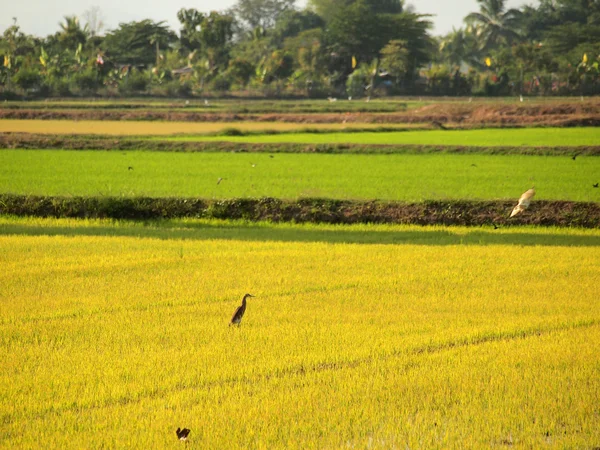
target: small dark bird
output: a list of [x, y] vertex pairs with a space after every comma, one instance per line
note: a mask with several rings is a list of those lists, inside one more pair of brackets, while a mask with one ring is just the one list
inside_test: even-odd
[[133, 168], [132, 166], [128, 166], [128, 170], [130, 171], [134, 169]]
[[445, 130], [447, 129], [443, 124], [438, 121], [433, 121], [432, 124], [433, 126], [443, 130]]
[[572, 160], [575, 161], [578, 155], [576, 154], [572, 156]]
[[596, 183], [592, 185], [593, 187], [594, 188], [598, 188], [599, 187], [599, 183]]
[[247, 301], [246, 303], [248, 297], [254, 297], [253, 295], [249, 294], [245, 294], [242, 301], [242, 306], [238, 307], [231, 319], [230, 325], [239, 325], [245, 312], [247, 304]]
[[181, 428], [178, 427], [176, 431], [177, 436], [179, 440], [184, 441], [186, 441], [189, 434], [190, 434], [191, 430], [186, 428], [181, 429]]
[[493, 222], [492, 223], [492, 224], [495, 230], [499, 229], [499, 226]]

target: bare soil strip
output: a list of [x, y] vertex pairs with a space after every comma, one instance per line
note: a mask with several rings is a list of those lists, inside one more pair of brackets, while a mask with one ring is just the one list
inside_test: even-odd
[[314, 124], [325, 123], [372, 123], [387, 124], [436, 122], [442, 124], [457, 124], [463, 127], [487, 125], [504, 126], [600, 126], [600, 103], [592, 101], [579, 103], [572, 102], [547, 105], [521, 105], [491, 104], [448, 103], [432, 104], [419, 109], [404, 112], [384, 113], [356, 112], [296, 114], [279, 113], [269, 114], [212, 113], [151, 110], [79, 110], [75, 109], [55, 110], [23, 109], [0, 109], [0, 119], [84, 120], [122, 120], [198, 122], [233, 122], [240, 121]]

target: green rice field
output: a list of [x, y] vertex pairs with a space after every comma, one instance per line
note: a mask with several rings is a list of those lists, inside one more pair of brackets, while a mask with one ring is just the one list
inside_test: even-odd
[[442, 154], [404, 155], [277, 154], [185, 153], [132, 151], [128, 152], [45, 150], [1, 150], [0, 155], [0, 192], [19, 194], [97, 196], [170, 196], [216, 198], [247, 197], [273, 197], [291, 199], [302, 197], [322, 197], [348, 199], [376, 199], [414, 201], [429, 199], [500, 199], [513, 198], [535, 184], [538, 199], [600, 201], [600, 190], [591, 187], [600, 180], [600, 158], [579, 156], [574, 162], [570, 157], [514, 155], [446, 155]]
[[323, 133], [290, 133], [268, 134], [254, 134], [243, 136], [186, 136], [174, 137], [170, 139], [183, 140], [223, 141], [246, 143], [284, 143], [329, 144], [340, 143], [372, 145], [433, 145], [456, 146], [507, 146], [512, 147], [531, 146], [536, 147], [549, 146], [553, 147], [568, 146], [600, 146], [600, 129], [592, 127], [585, 128], [502, 128], [463, 130], [428, 130], [389, 132]]

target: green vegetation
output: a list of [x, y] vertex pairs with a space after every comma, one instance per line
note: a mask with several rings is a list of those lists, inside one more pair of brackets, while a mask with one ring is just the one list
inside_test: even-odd
[[[44, 37], [29, 36], [21, 30], [16, 18], [0, 37], [0, 98], [22, 98], [80, 96], [128, 97], [144, 95], [192, 98], [234, 93], [241, 96], [326, 98], [377, 97], [392, 95], [506, 96], [531, 95], [597, 95], [600, 90], [600, 8], [597, 1], [566, 0], [542, 1], [538, 5], [509, 9], [506, 0], [479, 0], [477, 10], [463, 18], [464, 25], [443, 36], [432, 36], [432, 16], [407, 8], [404, 1], [345, 0], [343, 5], [329, 0], [312, 0], [306, 9], [300, 10], [295, 0], [237, 0], [230, 10], [205, 12], [192, 8], [178, 10], [179, 33], [175, 33], [165, 22], [147, 19], [125, 22], [102, 34], [100, 8], [93, 8], [85, 13], [86, 25], [75, 16], [65, 16], [57, 33]], [[356, 30], [362, 30], [363, 38], [358, 39]]]
[[570, 146], [598, 145], [600, 141], [600, 131], [594, 127], [584, 128], [525, 128], [503, 129], [451, 130], [428, 130], [389, 132], [333, 133], [296, 133], [260, 134], [241, 136], [195, 136], [191, 137], [183, 136], [171, 138], [178, 140], [196, 140], [262, 143], [292, 143], [323, 144], [346, 143], [384, 145], [407, 145], [482, 146]]
[[[401, 99], [374, 99], [368, 102], [362, 101], [341, 101], [331, 102], [325, 99], [266, 100], [262, 99], [238, 100], [218, 99], [211, 99], [206, 105], [202, 100], [195, 99], [187, 100], [159, 100], [111, 99], [111, 101], [101, 100], [84, 100], [38, 101], [22, 102], [10, 101], [3, 104], [3, 108], [10, 109], [79, 110], [145, 110], [152, 111], [169, 109], [190, 112], [221, 113], [243, 114], [248, 113], [324, 113], [347, 112], [399, 112], [424, 106], [432, 102]], [[548, 103], [547, 98], [543, 103]]]
[[[383, 226], [336, 227], [184, 221], [146, 225], [126, 222], [22, 219], [0, 218], [0, 302], [0, 357], [3, 363], [0, 379], [2, 419], [0, 446], [14, 448], [43, 446], [55, 448], [169, 448], [176, 444], [175, 427], [190, 427], [190, 448], [263, 448], [420, 447], [552, 446], [582, 448], [594, 446], [600, 438], [600, 422], [596, 413], [600, 381], [597, 359], [600, 348], [598, 285], [599, 231], [530, 229], [476, 231], [472, 229]], [[255, 295], [239, 329], [226, 326], [245, 291]], [[349, 243], [334, 243], [345, 232]]]
[[292, 199], [300, 197], [325, 197], [341, 199], [377, 199], [414, 201], [444, 199], [514, 199], [534, 183], [538, 192], [536, 199], [598, 201], [600, 190], [592, 188], [600, 172], [600, 158], [579, 156], [574, 162], [570, 157], [557, 157], [514, 155], [453, 155], [447, 154], [407, 155], [277, 154], [186, 153], [133, 151], [126, 152], [71, 151], [60, 150], [1, 150], [0, 155], [0, 192], [23, 194], [89, 196], [161, 196], [215, 198], [254, 197], [272, 197]]

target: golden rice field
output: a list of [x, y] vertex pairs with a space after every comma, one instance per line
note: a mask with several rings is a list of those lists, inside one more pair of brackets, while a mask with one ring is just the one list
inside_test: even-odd
[[[0, 448], [175, 448], [177, 426], [191, 428], [188, 449], [265, 448], [273, 449], [344, 448], [591, 448], [600, 445], [600, 230], [521, 228], [500, 229], [388, 226], [271, 225], [191, 220], [144, 224], [123, 222], [0, 218], [0, 356], [3, 368], [0, 372]], [[254, 293], [240, 327], [228, 327], [228, 321], [245, 292]]]
[[[235, 128], [242, 131], [264, 131], [268, 130], [285, 131], [301, 130], [306, 128], [330, 130], [339, 130], [347, 128], [374, 129], [383, 125], [375, 123], [327, 123], [315, 124], [272, 122], [251, 122], [247, 121], [233, 122], [176, 122], [85, 120], [78, 121], [68, 120], [37, 120], [3, 119], [0, 122], [0, 133], [11, 132], [45, 134], [78, 134], [87, 135], [91, 134], [128, 136], [135, 135], [150, 135], [195, 134], [214, 133], [230, 128]], [[385, 128], [409, 128], [422, 127], [422, 124], [385, 124]]]

